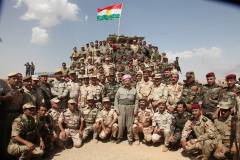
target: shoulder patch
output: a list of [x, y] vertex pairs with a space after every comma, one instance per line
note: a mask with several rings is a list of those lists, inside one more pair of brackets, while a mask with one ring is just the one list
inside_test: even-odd
[[207, 122], [209, 120], [205, 117], [204, 117], [201, 119], [205, 122]]

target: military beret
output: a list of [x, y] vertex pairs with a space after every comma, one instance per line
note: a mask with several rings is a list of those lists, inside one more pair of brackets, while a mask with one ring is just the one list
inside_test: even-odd
[[104, 97], [102, 101], [103, 102], [110, 102], [110, 101], [109, 97]]
[[22, 108], [25, 109], [32, 108], [36, 108], [36, 106], [34, 106], [34, 105], [30, 103], [25, 103], [27, 104], [24, 104]]
[[55, 97], [56, 98], [52, 98], [50, 101], [55, 103], [59, 103], [61, 101], [59, 99]]
[[32, 79], [31, 76], [27, 76], [23, 78], [23, 81], [28, 81]]
[[223, 101], [219, 102], [219, 104], [217, 106], [218, 108], [227, 110], [232, 108], [233, 106], [231, 105], [233, 104], [228, 101], [226, 102], [224, 101]]
[[8, 74], [8, 77], [13, 77], [18, 76], [18, 73], [16, 72], [12, 72]]
[[236, 75], [234, 74], [230, 74], [225, 77], [226, 79], [227, 80], [232, 79], [236, 80]]
[[179, 75], [178, 71], [175, 69], [174, 68], [171, 72], [172, 75]]
[[215, 76], [214, 72], [210, 72], [206, 74], [206, 77], [215, 77]]
[[70, 104], [77, 104], [77, 102], [73, 99], [69, 99], [68, 102]]
[[36, 81], [40, 79], [39, 78], [37, 75], [33, 75], [31, 76], [32, 80]]
[[202, 107], [198, 104], [192, 104], [191, 107], [192, 110], [196, 109], [200, 109]]
[[137, 75], [142, 75], [142, 73], [143, 72], [139, 71], [138, 70]]

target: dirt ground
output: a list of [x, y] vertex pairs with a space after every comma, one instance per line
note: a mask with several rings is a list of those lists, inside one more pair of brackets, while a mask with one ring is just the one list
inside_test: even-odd
[[181, 154], [181, 150], [175, 151], [162, 152], [161, 150], [162, 146], [155, 147], [153, 146], [147, 146], [143, 144], [138, 145], [134, 144], [130, 147], [126, 141], [121, 142], [123, 143], [117, 144], [110, 142], [105, 143], [101, 142], [96, 143], [92, 141], [90, 141], [82, 146], [81, 148], [74, 148], [66, 149], [60, 152], [55, 154], [51, 159], [56, 160], [110, 160], [157, 160], [161, 159], [172, 160], [189, 160], [189, 158], [183, 157]]

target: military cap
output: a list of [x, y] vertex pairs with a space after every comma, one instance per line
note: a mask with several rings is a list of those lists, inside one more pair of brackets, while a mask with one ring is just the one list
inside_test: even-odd
[[83, 75], [84, 80], [85, 79], [89, 78], [89, 76], [87, 75]]
[[161, 79], [162, 78], [161, 74], [157, 73], [159, 74], [155, 74], [154, 79]]
[[91, 78], [97, 78], [97, 76], [93, 74], [92, 74], [88, 77]]
[[110, 60], [110, 58], [108, 57], [106, 57], [105, 60]]
[[94, 100], [93, 96], [90, 94], [91, 95], [87, 95], [87, 100]]
[[22, 108], [25, 109], [32, 108], [36, 108], [36, 106], [30, 103], [25, 103], [27, 104], [24, 104]]
[[102, 101], [103, 102], [110, 102], [110, 101], [109, 97], [104, 97]]
[[215, 77], [215, 76], [214, 72], [210, 72], [206, 74], [206, 77]]
[[228, 102], [230, 101], [225, 102], [227, 101], [223, 101], [219, 102], [219, 104], [217, 106], [218, 108], [227, 110], [232, 108], [232, 103]]
[[59, 99], [55, 97], [56, 98], [52, 98], [50, 101], [55, 103], [59, 103], [61, 101]]
[[122, 78], [122, 80], [131, 79], [131, 75], [127, 74], [125, 74]]
[[200, 109], [202, 107], [198, 104], [192, 104], [191, 107], [192, 110], [196, 109]]
[[232, 79], [236, 80], [236, 75], [234, 74], [230, 74], [225, 77], [226, 79], [227, 80]]
[[72, 70], [69, 72], [69, 75], [74, 74], [76, 74], [76, 72]]
[[13, 77], [18, 76], [18, 73], [16, 72], [12, 72], [8, 74], [8, 77]]
[[142, 98], [139, 98], [139, 102], [142, 101], [148, 102], [146, 101], [148, 100], [144, 97], [140, 97]]
[[172, 75], [179, 75], [178, 71], [175, 69], [174, 68], [171, 72]]
[[77, 102], [73, 99], [69, 99], [68, 102], [70, 104], [77, 104]]
[[28, 81], [32, 79], [31, 76], [27, 76], [23, 78], [23, 81]]
[[192, 71], [188, 71], [190, 72], [186, 72], [186, 76], [190, 76], [194, 75], [194, 72]]
[[62, 73], [62, 70], [61, 69], [57, 69], [54, 73], [55, 74]]
[[45, 72], [43, 72], [39, 74], [40, 77], [47, 76], [49, 75]]
[[39, 78], [37, 75], [33, 75], [31, 76], [32, 80], [36, 81], [40, 79]]
[[83, 79], [85, 77], [82, 75], [78, 75], [78, 79]]
[[142, 73], [143, 72], [139, 71], [138, 70], [137, 75], [142, 75]]

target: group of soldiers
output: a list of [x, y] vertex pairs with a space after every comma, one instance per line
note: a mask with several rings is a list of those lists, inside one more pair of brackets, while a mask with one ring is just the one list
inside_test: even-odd
[[162, 152], [182, 148], [185, 155], [198, 155], [200, 159], [224, 159], [239, 159], [239, 116], [240, 90], [235, 74], [230, 74], [225, 77], [226, 83], [223, 87], [217, 84], [215, 74], [211, 72], [206, 74], [207, 84], [202, 84], [197, 81], [193, 71], [186, 72], [186, 78], [183, 83], [179, 82], [179, 74], [181, 70], [178, 63], [178, 57], [173, 63], [169, 63], [166, 53], [160, 54], [157, 47], [148, 44], [139, 37], [123, 38], [119, 37], [115, 39], [110, 37], [105, 41], [97, 41], [85, 45], [79, 52], [75, 46], [71, 55], [71, 63], [69, 67], [65, 63], [50, 76], [46, 73], [23, 77], [21, 73], [9, 73], [7, 82], [0, 80], [0, 117], [1, 151], [6, 157], [10, 155], [24, 159], [29, 159], [49, 154], [56, 147], [65, 148], [71, 141], [74, 147], [78, 148], [92, 139], [95, 143], [109, 140], [119, 145], [126, 137], [129, 144], [139, 145], [143, 143], [147, 145], [155, 145], [162, 144]]

